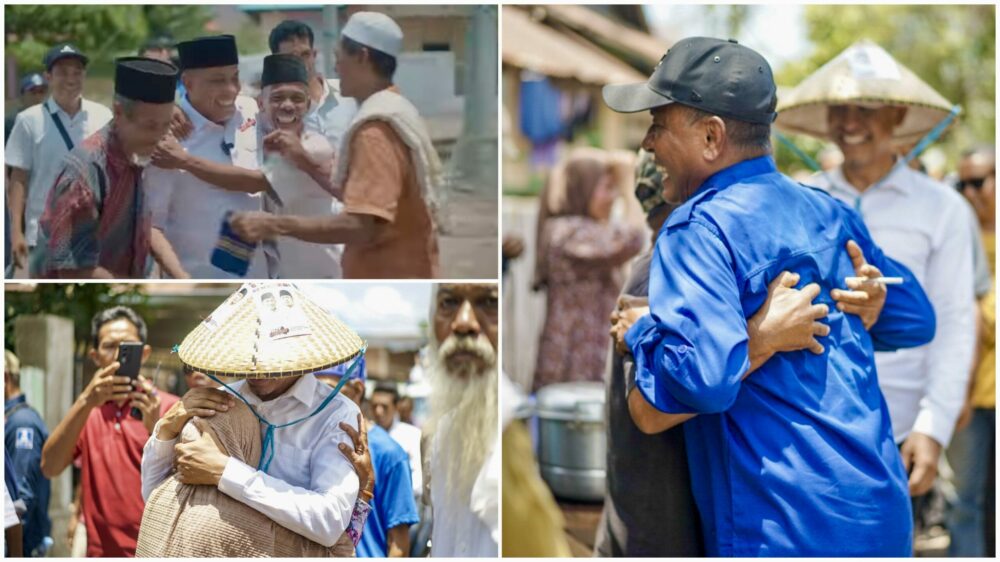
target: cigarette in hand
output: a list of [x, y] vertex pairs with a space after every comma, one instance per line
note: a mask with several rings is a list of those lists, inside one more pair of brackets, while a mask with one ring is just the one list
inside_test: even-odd
[[848, 277], [844, 279], [847, 282], [856, 281], [865, 284], [901, 285], [905, 280], [901, 277], [878, 277], [874, 278], [860, 277]]

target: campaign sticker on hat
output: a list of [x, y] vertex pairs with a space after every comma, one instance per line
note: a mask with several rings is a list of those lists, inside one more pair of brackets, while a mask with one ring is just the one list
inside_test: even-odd
[[260, 322], [260, 331], [263, 338], [271, 341], [312, 334], [309, 323], [296, 300], [296, 295], [300, 296], [297, 290], [290, 284], [273, 284], [266, 289], [260, 291], [255, 295]]

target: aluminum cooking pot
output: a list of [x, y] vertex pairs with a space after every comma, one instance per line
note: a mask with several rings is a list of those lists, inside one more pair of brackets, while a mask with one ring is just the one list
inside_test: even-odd
[[541, 474], [556, 496], [585, 501], [601, 501], [605, 495], [606, 455], [605, 389], [602, 382], [572, 382], [549, 385], [540, 389], [536, 396], [536, 412], [539, 430], [538, 456]]

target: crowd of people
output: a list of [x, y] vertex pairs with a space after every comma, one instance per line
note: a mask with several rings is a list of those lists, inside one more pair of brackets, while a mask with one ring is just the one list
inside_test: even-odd
[[[422, 429], [400, 420], [398, 389], [382, 381], [366, 392], [363, 342], [352, 332], [293, 286], [283, 287], [294, 299], [292, 318], [308, 318], [307, 327], [294, 332], [261, 330], [261, 322], [292, 323], [287, 315], [268, 320], [262, 307], [271, 285], [244, 286], [201, 323], [177, 349], [186, 371], [187, 390], [180, 397], [155, 387], [146, 377], [124, 375], [122, 344], [135, 344], [140, 363], [149, 358], [148, 329], [142, 317], [124, 305], [104, 310], [93, 317], [89, 357], [97, 370], [51, 433], [20, 390], [18, 359], [9, 351], [5, 354], [6, 493], [19, 504], [13, 519], [22, 536], [10, 536], [8, 553], [43, 557], [54, 541], [49, 512], [50, 480], [72, 466], [79, 471], [78, 504], [68, 532], [75, 555], [129, 557], [357, 556], [370, 557], [426, 556], [440, 556], [496, 556], [498, 551], [497, 352], [498, 298], [496, 285], [444, 284], [433, 288], [429, 351], [430, 412]], [[269, 338], [257, 351], [241, 353], [221, 344], [218, 333], [230, 339]], [[257, 296], [259, 321], [249, 321], [235, 307], [253, 307]], [[294, 362], [283, 371], [269, 371], [269, 357]], [[336, 360], [334, 367], [308, 370], [303, 364]], [[325, 351], [330, 340], [355, 346]], [[233, 367], [243, 361], [254, 366], [248, 371]]]
[[257, 99], [243, 94], [236, 40], [232, 35], [205, 36], [176, 44], [151, 42], [137, 56], [115, 59], [114, 101], [110, 108], [83, 97], [90, 58], [70, 42], [53, 46], [44, 57], [45, 75], [32, 74], [21, 80], [21, 110], [7, 124], [5, 158], [7, 174], [7, 276], [42, 278], [285, 278], [435, 278], [439, 272], [436, 214], [442, 167], [422, 117], [392, 83], [403, 46], [403, 32], [393, 19], [379, 12], [356, 12], [343, 25], [335, 54], [338, 79], [327, 79], [317, 71], [313, 29], [304, 23], [288, 19], [271, 30]]
[[[577, 380], [605, 381], [607, 408], [607, 489], [594, 551], [597, 556], [912, 556], [915, 531], [946, 456], [955, 489], [945, 521], [952, 556], [992, 556], [995, 551], [995, 148], [991, 145], [974, 146], [962, 155], [953, 180], [947, 184], [920, 172], [910, 148], [939, 134], [955, 112], [948, 102], [874, 43], [858, 42], [779, 99], [768, 61], [753, 50], [734, 42], [694, 37], [673, 44], [645, 83], [604, 87], [604, 103], [617, 112], [649, 112], [651, 122], [636, 163], [635, 197], [646, 214], [653, 241], [644, 244], [642, 229], [609, 217], [608, 156], [598, 150], [573, 151], [552, 171], [540, 201], [536, 275], [546, 285], [548, 302], [533, 387]], [[523, 538], [505, 536], [505, 554], [565, 554], [559, 511], [543, 509], [548, 492], [526, 484], [504, 498], [505, 517], [531, 504], [540, 517], [536, 525], [516, 527]], [[824, 139], [823, 169], [796, 182], [779, 171], [773, 158], [772, 127]], [[543, 497], [525, 500], [532, 489]]]

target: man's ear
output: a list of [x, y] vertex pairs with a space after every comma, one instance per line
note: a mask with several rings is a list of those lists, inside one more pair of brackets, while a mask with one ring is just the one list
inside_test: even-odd
[[95, 366], [98, 366], [97, 356], [97, 352], [95, 348], [91, 347], [88, 352], [88, 356]]
[[722, 156], [727, 144], [727, 133], [724, 121], [719, 116], [711, 116], [700, 121], [699, 124], [702, 128], [703, 156], [706, 161], [713, 162]]
[[151, 346], [147, 344], [148, 345], [144, 345], [142, 354], [141, 359], [141, 363], [145, 363], [148, 359], [151, 354]]

